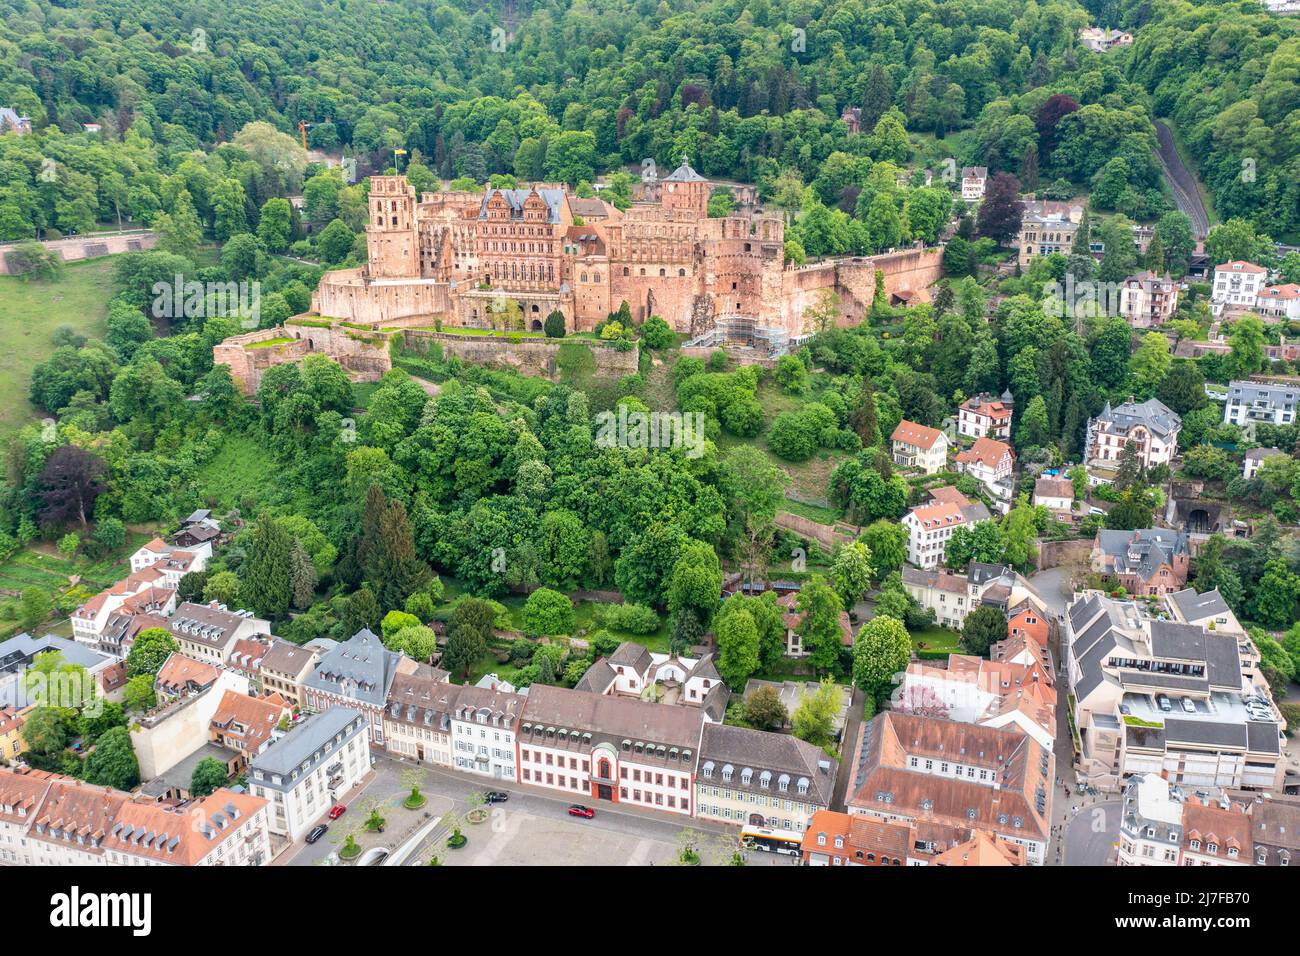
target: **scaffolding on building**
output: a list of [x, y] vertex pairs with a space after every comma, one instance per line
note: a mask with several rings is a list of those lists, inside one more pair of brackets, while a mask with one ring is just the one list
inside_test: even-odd
[[756, 316], [736, 314], [725, 314], [717, 317], [712, 327], [686, 343], [686, 347], [701, 347], [736, 346], [750, 348], [774, 358], [788, 353], [789, 345], [789, 334], [782, 326], [762, 326]]

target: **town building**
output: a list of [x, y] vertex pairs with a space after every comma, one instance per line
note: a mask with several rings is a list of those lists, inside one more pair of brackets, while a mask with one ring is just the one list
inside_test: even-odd
[[1101, 27], [1088, 26], [1079, 30], [1079, 38], [1085, 47], [1094, 52], [1103, 53], [1113, 48], [1131, 46], [1134, 38], [1132, 34], [1120, 30]]
[[213, 601], [207, 604], [188, 602], [180, 605], [168, 622], [168, 629], [177, 640], [181, 653], [198, 660], [217, 665], [224, 665], [238, 640], [254, 636], [270, 634], [270, 622], [256, 617], [249, 610], [231, 611], [224, 605]]
[[176, 595], [174, 586], [166, 583], [166, 575], [161, 568], [145, 567], [116, 582], [75, 609], [71, 616], [73, 639], [93, 649], [125, 656], [131, 642], [107, 633], [123, 630], [120, 619], [129, 619], [138, 615], [148, 615], [165, 618], [176, 609]]
[[29, 117], [21, 116], [11, 107], [0, 106], [0, 135], [11, 132], [17, 135], [26, 135], [32, 131], [32, 125]]
[[1289, 866], [1300, 845], [1300, 803], [1293, 797], [1258, 794], [1253, 801], [1243, 802], [1226, 793], [1211, 798], [1206, 792], [1188, 793], [1185, 788], [1153, 773], [1133, 775], [1124, 786], [1124, 807], [1121, 821], [1118, 865], [1128, 866]]
[[893, 461], [901, 467], [916, 469], [926, 474], [933, 474], [946, 468], [949, 440], [940, 430], [902, 419], [891, 435]]
[[535, 684], [529, 690], [519, 724], [519, 780], [523, 783], [560, 792], [568, 797], [636, 806], [687, 816], [694, 815], [694, 780], [697, 756], [701, 751], [701, 732], [707, 724], [700, 709], [668, 706], [623, 697]]
[[910, 596], [923, 608], [934, 611], [936, 624], [959, 631], [968, 613], [981, 604], [986, 593], [992, 591], [990, 603], [1004, 607], [1019, 576], [1014, 574], [1009, 567], [978, 562], [971, 562], [965, 574], [941, 569], [920, 569], [904, 566], [901, 573], [904, 586]]
[[203, 571], [212, 555], [211, 541], [196, 545], [193, 549], [181, 549], [165, 542], [161, 538], [155, 537], [135, 551], [130, 558], [131, 570], [135, 573], [151, 567], [163, 572], [163, 585], [174, 589], [178, 587], [179, 581], [186, 573]]
[[1053, 253], [1070, 254], [1084, 213], [1083, 207], [1076, 204], [1046, 200], [1031, 200], [1023, 203], [1020, 231], [1016, 240], [1019, 264], [1022, 269], [1027, 268], [1034, 257], [1044, 257]]
[[1156, 773], [1133, 774], [1124, 785], [1117, 862], [1118, 866], [1178, 866], [1183, 832], [1183, 802], [1180, 789], [1171, 785]]
[[1126, 777], [1139, 773], [1164, 774], [1169, 781], [1181, 786], [1279, 790], [1284, 768], [1280, 742], [1282, 723], [1264, 676], [1244, 663], [1240, 647], [1249, 637], [1152, 615], [1144, 602], [1110, 599], [1095, 591], [1077, 596], [1067, 609], [1063, 642], [1075, 726], [1081, 747], [1076, 767], [1092, 785], [1118, 791]]
[[1191, 799], [1183, 807], [1183, 836], [1180, 860], [1181, 866], [1249, 866], [1253, 860], [1252, 825], [1248, 805], [1236, 803], [1225, 797], [1217, 804], [1205, 799]]
[[1287, 283], [1265, 288], [1258, 294], [1254, 311], [1265, 319], [1277, 321], [1300, 321], [1300, 284]]
[[742, 826], [760, 827], [803, 835], [815, 813], [831, 806], [837, 763], [820, 748], [792, 736], [721, 724], [706, 724], [703, 729], [696, 786], [697, 815], [701, 818]]
[[983, 199], [989, 174], [988, 167], [963, 167], [962, 171], [961, 192], [963, 201], [970, 203], [976, 203]]
[[1300, 800], [1275, 794], [1259, 798], [1251, 808], [1254, 864], [1258, 866], [1289, 866], [1300, 857]]
[[921, 660], [909, 662], [894, 703], [893, 712], [914, 713], [989, 727], [1014, 729], [1033, 737], [1044, 750], [1051, 752], [1056, 731], [1056, 692], [1052, 685], [1050, 673], [1037, 661], [1025, 664], [994, 661], [968, 655], [950, 654], [945, 665]]
[[0, 864], [19, 866], [254, 866], [267, 864], [271, 857], [266, 800], [233, 790], [219, 789], [208, 796], [176, 807], [134, 797], [124, 792], [41, 771], [0, 769]]
[[995, 500], [1003, 513], [1007, 512], [1014, 497], [1015, 489], [1013, 475], [1015, 464], [1015, 456], [1010, 446], [1002, 441], [987, 437], [976, 438], [973, 445], [957, 454], [956, 459], [957, 472], [971, 475], [984, 487]]
[[1032, 499], [1033, 505], [1047, 508], [1057, 520], [1068, 522], [1074, 520], [1074, 490], [1072, 480], [1062, 477], [1043, 476], [1036, 479]]
[[456, 693], [455, 705], [451, 718], [452, 763], [455, 769], [498, 780], [521, 780], [517, 755], [517, 737], [520, 732], [520, 717], [524, 704], [538, 688], [530, 688], [529, 697], [499, 688], [478, 686], [462, 686]]
[[[36, 637], [23, 632], [0, 643], [0, 705], [22, 709], [31, 704], [78, 708], [92, 696], [100, 692], [115, 659], [92, 650], [75, 641], [49, 634]], [[27, 673], [39, 655], [58, 653], [63, 662], [84, 668], [89, 676], [89, 686], [74, 680], [61, 680], [56, 674], [54, 680], [33, 682], [27, 679]]]
[[624, 641], [609, 658], [598, 658], [575, 685], [575, 689], [598, 694], [616, 695], [700, 708], [708, 721], [719, 722], [724, 719], [730, 692], [718, 673], [711, 653], [697, 659], [651, 652], [641, 644]]
[[1274, 447], [1268, 448], [1254, 448], [1247, 450], [1243, 457], [1243, 478], [1249, 480], [1256, 477], [1264, 461], [1275, 456], [1286, 455], [1283, 451]]
[[1130, 276], [1125, 279], [1120, 291], [1119, 313], [1136, 328], [1150, 328], [1164, 324], [1174, 317], [1177, 310], [1179, 295], [1179, 285], [1171, 278], [1148, 271], [1143, 273]]
[[1258, 296], [1266, 286], [1268, 271], [1265, 267], [1244, 261], [1233, 260], [1214, 267], [1211, 302], [1220, 312], [1224, 307], [1242, 310], [1251, 310], [1255, 308]]
[[[249, 689], [247, 679], [233, 670], [218, 669], [214, 680], [190, 671], [188, 680], [179, 676], [177, 670], [191, 662], [179, 654], [174, 654], [168, 659], [174, 665], [170, 668], [165, 665], [156, 681], [158, 687], [170, 686], [168, 693], [160, 692], [155, 706], [144, 713], [134, 716], [129, 727], [129, 733], [139, 766], [141, 779], [148, 782], [164, 775], [188, 760], [211, 742], [211, 728], [226, 691], [246, 696]], [[240, 764], [238, 751], [219, 745], [209, 752], [233, 771]], [[181, 782], [188, 788], [188, 777]]]
[[999, 399], [994, 399], [986, 395], [976, 395], [965, 400], [959, 407], [958, 434], [973, 438], [987, 437], [1002, 440], [1010, 440], [1013, 403], [1011, 393], [1007, 389]]
[[1101, 529], [1095, 538], [1091, 559], [1093, 570], [1099, 573], [1113, 575], [1129, 594], [1137, 596], [1156, 596], [1180, 590], [1185, 586], [1189, 572], [1190, 549], [1187, 535], [1180, 531], [1150, 528], [1129, 531]]
[[272, 638], [267, 652], [261, 657], [258, 669], [260, 692], [277, 694], [295, 709], [300, 709], [304, 704], [305, 693], [304, 689], [305, 683], [321, 656], [315, 649], [297, 645], [279, 638]]
[[11, 706], [0, 707], [0, 764], [8, 765], [18, 760], [27, 748], [22, 732], [27, 716], [33, 708], [32, 706], [17, 709]]
[[1090, 482], [1108, 481], [1116, 469], [1127, 445], [1134, 444], [1141, 466], [1148, 469], [1161, 464], [1170, 464], [1176, 453], [1178, 436], [1181, 429], [1181, 418], [1156, 398], [1139, 403], [1131, 400], [1113, 408], [1108, 401], [1102, 412], [1088, 422], [1084, 460], [1088, 463]]
[[851, 765], [855, 769], [849, 785], [848, 812], [890, 822], [922, 822], [951, 828], [978, 829], [1024, 848], [1027, 864], [1044, 865], [1050, 836], [1052, 787], [1055, 776], [1053, 756], [1032, 737], [1016, 730], [992, 728], [942, 719], [886, 712], [865, 723]]
[[448, 682], [445, 670], [429, 673], [396, 675], [389, 691], [384, 720], [385, 741], [388, 752], [418, 763], [450, 768], [452, 764], [452, 716], [455, 711], [459, 686]]
[[155, 696], [164, 701], [174, 700], [183, 697], [194, 696], [207, 690], [218, 682], [222, 670], [217, 666], [188, 657], [178, 652], [173, 652], [168, 657], [158, 671], [154, 679]]
[[[786, 637], [785, 644], [785, 653], [787, 657], [796, 658], [808, 657], [813, 650], [805, 645], [800, 631], [803, 615], [798, 606], [798, 592], [789, 592], [776, 599], [782, 611]], [[838, 616], [839, 629], [841, 644], [845, 647], [852, 647], [854, 640], [854, 634], [850, 617], [847, 611], [841, 610]]]
[[936, 567], [944, 562], [947, 542], [956, 528], [972, 526], [991, 517], [989, 511], [982, 503], [972, 502], [954, 488], [946, 488], [933, 491], [930, 503], [912, 509], [901, 521], [908, 531], [908, 563], [923, 569]]
[[415, 674], [419, 668], [417, 662], [385, 647], [380, 638], [368, 629], [362, 629], [350, 639], [324, 655], [314, 665], [303, 685], [305, 707], [318, 712], [337, 706], [354, 708], [364, 714], [369, 722], [370, 742], [381, 749], [384, 745], [384, 714], [390, 688], [397, 674]]
[[1283, 384], [1245, 380], [1233, 380], [1229, 384], [1227, 401], [1224, 410], [1224, 423], [1243, 427], [1247, 427], [1260, 422], [1276, 425], [1290, 425], [1296, 422], [1297, 403], [1300, 399], [1300, 383]]
[[903, 866], [908, 859], [913, 845], [914, 827], [907, 822], [886, 822], [864, 816], [823, 809], [814, 814], [803, 837], [802, 856], [804, 864], [810, 866]]
[[228, 768], [232, 776], [238, 773], [254, 758], [270, 746], [282, 721], [287, 724], [293, 713], [283, 700], [275, 695], [268, 697], [255, 697], [228, 690], [222, 694], [209, 725], [211, 742], [236, 752], [238, 757], [233, 768]]
[[251, 793], [268, 802], [268, 827], [272, 833], [296, 842], [330, 809], [339, 795], [353, 789], [370, 771], [370, 752], [367, 716], [355, 709], [337, 706], [304, 720], [250, 762], [247, 774]]

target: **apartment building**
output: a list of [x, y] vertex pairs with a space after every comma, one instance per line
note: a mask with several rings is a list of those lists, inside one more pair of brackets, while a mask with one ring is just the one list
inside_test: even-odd
[[1247, 380], [1233, 380], [1229, 384], [1227, 401], [1224, 408], [1224, 423], [1244, 427], [1260, 422], [1276, 425], [1290, 425], [1296, 422], [1297, 403], [1300, 399], [1300, 383], [1280, 384]]
[[531, 687], [529, 697], [489, 686], [462, 686], [457, 691], [451, 721], [452, 765], [456, 769], [499, 780], [520, 780], [517, 758], [517, 739], [520, 729], [520, 717], [524, 704], [537, 689]]
[[302, 838], [329, 809], [339, 795], [355, 787], [370, 770], [370, 753], [367, 717], [358, 710], [346, 707], [332, 707], [324, 712], [307, 718], [251, 761], [248, 770], [249, 787], [253, 795], [268, 802], [269, 830], [294, 842]]
[[1259, 295], [1265, 288], [1268, 273], [1266, 268], [1246, 261], [1234, 260], [1219, 265], [1214, 268], [1211, 302], [1221, 310], [1225, 307], [1244, 310], [1254, 309]]
[[932, 492], [930, 503], [913, 509], [901, 520], [908, 532], [908, 562], [916, 567], [925, 569], [939, 566], [945, 559], [946, 547], [954, 529], [990, 519], [990, 513], [982, 503], [972, 502], [954, 488], [943, 488]]
[[0, 864], [15, 866], [263, 866], [271, 859], [267, 805], [264, 799], [222, 788], [204, 798], [175, 807], [137, 798], [130, 794], [45, 771], [0, 769]]
[[959, 434], [973, 438], [987, 437], [1002, 440], [1010, 440], [1013, 406], [1012, 394], [1008, 390], [996, 399], [984, 394], [969, 397], [959, 407], [959, 412], [957, 429]]
[[177, 640], [181, 653], [194, 659], [219, 666], [225, 664], [236, 643], [241, 639], [270, 634], [270, 622], [256, 617], [250, 610], [231, 611], [226, 606], [214, 601], [207, 604], [188, 602], [180, 605], [168, 622], [168, 629]]
[[831, 805], [837, 764], [825, 751], [791, 735], [778, 734], [721, 724], [707, 724], [703, 729], [696, 789], [697, 816], [738, 826], [747, 825], [800, 834], [806, 830], [814, 814]]
[[1175, 316], [1179, 298], [1179, 286], [1171, 278], [1149, 271], [1125, 278], [1120, 291], [1119, 313], [1135, 328], [1150, 328], [1164, 324]]
[[916, 469], [926, 474], [936, 473], [946, 468], [949, 440], [940, 430], [902, 419], [891, 435], [893, 461], [901, 467]]
[[[1249, 637], [1152, 614], [1144, 602], [1114, 600], [1094, 591], [1078, 595], [1068, 608], [1063, 643], [1075, 722], [1081, 744], [1078, 767], [1093, 785], [1112, 791], [1120, 789], [1125, 778], [1140, 773], [1164, 774], [1168, 780], [1181, 786], [1279, 790], [1284, 769], [1281, 748], [1282, 721], [1263, 675], [1244, 658], [1240, 647], [1251, 645]], [[1177, 603], [1167, 596], [1166, 607]]]
[[1113, 408], [1108, 401], [1101, 414], [1090, 420], [1087, 431], [1085, 455], [1091, 477], [1100, 476], [1116, 468], [1125, 448], [1131, 443], [1136, 447], [1138, 458], [1144, 468], [1170, 463], [1176, 454], [1178, 436], [1181, 430], [1181, 418], [1155, 398], [1139, 403], [1131, 400]]
[[982, 831], [1024, 849], [1027, 864], [1043, 865], [1050, 836], [1050, 807], [1055, 770], [1054, 757], [1032, 737], [1015, 730], [993, 728], [936, 718], [885, 712], [864, 725], [851, 765], [855, 768], [849, 787], [848, 812], [885, 821]]
[[1098, 573], [1113, 575], [1130, 594], [1140, 596], [1157, 596], [1181, 590], [1185, 587], [1189, 571], [1190, 551], [1188, 536], [1183, 531], [1150, 528], [1129, 531], [1104, 529], [1097, 532], [1091, 556], [1091, 568]]
[[452, 736], [451, 723], [460, 687], [447, 682], [445, 670], [416, 675], [397, 675], [393, 680], [384, 717], [385, 737], [388, 751], [419, 763], [451, 768], [452, 764]]

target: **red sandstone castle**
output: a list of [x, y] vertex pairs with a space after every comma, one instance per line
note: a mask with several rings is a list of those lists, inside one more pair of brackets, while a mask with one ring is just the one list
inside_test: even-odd
[[375, 176], [370, 180], [367, 266], [326, 273], [313, 297], [313, 312], [323, 316], [388, 327], [443, 321], [444, 325], [486, 328], [498, 325], [508, 302], [516, 303], [525, 329], [539, 332], [549, 312], [562, 312], [568, 331], [588, 331], [627, 301], [636, 322], [658, 314], [679, 331], [695, 335], [732, 321], [787, 337], [803, 333], [803, 312], [828, 288], [840, 296], [846, 322], [858, 321], [871, 302], [876, 270], [884, 272], [887, 292], [914, 301], [940, 274], [940, 251], [915, 249], [878, 257], [843, 259], [787, 268], [784, 262], [784, 219], [754, 209], [720, 218], [707, 218], [711, 183], [684, 161], [671, 175], [641, 190], [642, 199], [623, 212], [599, 199], [579, 199], [560, 184], [537, 183], [520, 189], [488, 189], [486, 193], [438, 192], [418, 196], [403, 176]]

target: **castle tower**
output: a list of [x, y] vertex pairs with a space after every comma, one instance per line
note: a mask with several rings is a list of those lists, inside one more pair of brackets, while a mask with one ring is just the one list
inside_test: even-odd
[[661, 204], [666, 209], [681, 209], [690, 211], [700, 218], [707, 218], [707, 210], [710, 191], [710, 183], [690, 166], [688, 157], [683, 157], [681, 165], [663, 181], [661, 189]]
[[375, 278], [419, 277], [420, 271], [415, 213], [416, 200], [414, 187], [409, 185], [403, 175], [390, 176], [375, 176], [371, 178], [369, 198], [369, 220], [366, 228], [368, 253], [368, 275]]

